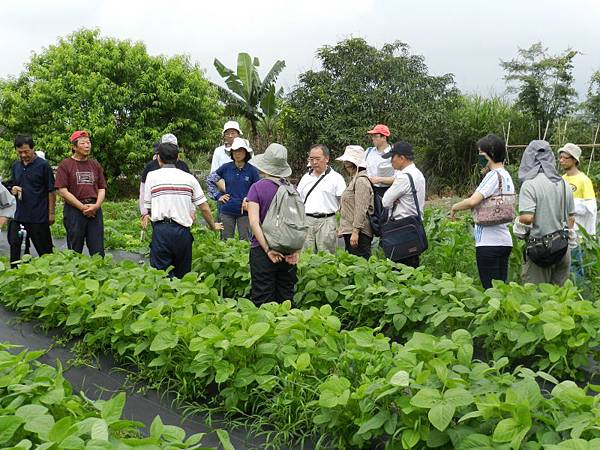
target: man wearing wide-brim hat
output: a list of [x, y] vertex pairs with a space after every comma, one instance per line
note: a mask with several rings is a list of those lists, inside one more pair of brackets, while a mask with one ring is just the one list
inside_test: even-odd
[[268, 146], [264, 153], [254, 156], [253, 165], [260, 171], [262, 179], [252, 185], [247, 195], [249, 223], [254, 236], [251, 243], [250, 258], [251, 282], [251, 299], [257, 305], [271, 301], [282, 301], [293, 297], [295, 284], [297, 280], [296, 269], [298, 254], [284, 255], [279, 252], [270, 249], [262, 230], [262, 226], [270, 206], [280, 186], [269, 180], [283, 181], [292, 174], [292, 170], [287, 161], [287, 149], [281, 144], [273, 143]]
[[220, 167], [224, 164], [231, 162], [231, 158], [227, 151], [231, 146], [235, 138], [239, 138], [243, 134], [240, 126], [237, 121], [229, 121], [224, 124], [222, 133], [224, 144], [214, 149], [211, 165], [211, 173], [215, 172]]

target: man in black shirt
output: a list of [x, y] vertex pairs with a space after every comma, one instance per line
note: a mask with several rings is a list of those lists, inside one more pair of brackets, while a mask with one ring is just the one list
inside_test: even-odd
[[[178, 146], [178, 142], [176, 136], [170, 133], [162, 136], [160, 140], [154, 144], [154, 156], [152, 160], [146, 164], [141, 176], [139, 195], [139, 208], [141, 216], [147, 215], [148, 211], [144, 206], [144, 194], [145, 184], [148, 173], [160, 168], [157, 158], [158, 154], [158, 148], [161, 143], [171, 143]], [[187, 165], [184, 161], [177, 159], [175, 167], [187, 173], [191, 173]]]
[[10, 247], [10, 260], [12, 264], [21, 259], [21, 244], [24, 237], [31, 239], [39, 255], [51, 253], [53, 249], [53, 243], [49, 226], [55, 222], [55, 198], [54, 176], [48, 162], [44, 159], [37, 156], [34, 150], [34, 143], [31, 136], [20, 134], [16, 136], [14, 144], [19, 158], [11, 167], [11, 180], [8, 184], [12, 193], [17, 199], [15, 215], [8, 228], [8, 240]]

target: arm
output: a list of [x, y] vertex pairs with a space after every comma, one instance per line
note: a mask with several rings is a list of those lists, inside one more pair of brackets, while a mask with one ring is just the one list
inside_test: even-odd
[[49, 221], [50, 225], [54, 224], [55, 220], [56, 197], [56, 191], [51, 191], [53, 192], [49, 192], [48, 196], [49, 206], [48, 217], [49, 215]]
[[62, 187], [64, 188], [58, 188], [58, 194], [63, 198], [66, 203], [82, 212], [85, 208], [83, 207], [86, 206], [82, 203], [72, 194], [69, 191], [66, 187]]
[[275, 263], [280, 262], [284, 260], [284, 256], [280, 253], [270, 249], [269, 248], [261, 228], [259, 214], [260, 208], [258, 203], [249, 200], [248, 205], [248, 214], [250, 227], [254, 236], [263, 250], [274, 264]]
[[200, 209], [201, 214], [212, 230], [217, 231], [224, 229], [222, 223], [215, 223], [212, 216], [212, 213], [208, 204], [208, 202], [204, 202], [197, 207]]
[[370, 177], [370, 179], [373, 184], [377, 184], [392, 185], [394, 181], [395, 177], [387, 177], [373, 176], [375, 177]]
[[452, 205], [451, 210], [451, 217], [454, 218], [455, 212], [464, 210], [472, 209], [479, 205], [484, 199], [484, 196], [480, 192], [476, 191], [470, 197], [463, 200]]
[[382, 206], [386, 208], [391, 208], [398, 199], [407, 192], [408, 184], [408, 180], [404, 178], [396, 178], [390, 188], [388, 188], [384, 195], [382, 199]]
[[142, 182], [140, 183], [139, 194], [138, 203], [139, 207], [140, 215], [143, 216], [148, 214], [148, 210], [144, 205], [144, 198], [145, 184], [146, 183]]

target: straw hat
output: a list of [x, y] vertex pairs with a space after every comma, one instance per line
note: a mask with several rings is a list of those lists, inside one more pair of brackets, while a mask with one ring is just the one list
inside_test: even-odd
[[288, 177], [292, 174], [292, 170], [287, 161], [287, 149], [283, 145], [276, 143], [272, 143], [267, 148], [264, 153], [254, 156], [251, 163], [259, 170], [270, 176], [283, 178]]
[[365, 168], [367, 167], [367, 163], [365, 157], [365, 150], [359, 145], [349, 145], [345, 147], [344, 154], [336, 159], [338, 161], [346, 161], [352, 163], [358, 167]]

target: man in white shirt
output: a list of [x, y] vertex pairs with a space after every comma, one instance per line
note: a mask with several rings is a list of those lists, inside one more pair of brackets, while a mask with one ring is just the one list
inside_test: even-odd
[[[392, 208], [392, 215], [394, 219], [401, 219], [406, 217], [418, 215], [423, 217], [423, 210], [425, 201], [426, 187], [425, 179], [422, 173], [414, 164], [414, 154], [412, 146], [408, 143], [403, 141], [399, 141], [394, 145], [390, 151], [383, 155], [383, 158], [391, 159], [391, 163], [396, 172], [392, 186], [386, 191], [382, 199], [382, 205], [386, 208]], [[419, 267], [419, 255], [397, 261], [397, 262], [414, 267]], [[414, 198], [412, 185], [409, 178], [412, 177], [416, 193], [419, 208], [417, 209]]]
[[180, 278], [191, 271], [192, 249], [192, 236], [190, 229], [194, 221], [196, 206], [200, 209], [202, 215], [210, 227], [215, 231], [224, 229], [222, 224], [214, 222], [205, 196], [198, 182], [194, 176], [175, 167], [178, 156], [178, 146], [169, 142], [158, 145], [158, 162], [161, 168], [148, 173], [145, 185], [144, 204], [148, 212], [142, 218], [142, 227], [147, 227], [149, 221], [152, 221], [153, 229], [150, 257], [151, 266], [158, 269], [165, 270], [170, 266], [174, 266], [169, 275]]
[[375, 194], [381, 197], [394, 181], [394, 170], [389, 159], [383, 158], [383, 155], [391, 149], [388, 139], [390, 135], [390, 130], [385, 124], [379, 124], [367, 132], [372, 137], [373, 147], [367, 148], [366, 152], [367, 170], [367, 174], [371, 182], [374, 186], [374, 190]]
[[241, 136], [242, 132], [239, 123], [236, 121], [229, 121], [224, 124], [223, 131], [224, 144], [214, 149], [211, 165], [211, 173], [215, 172], [220, 167], [224, 164], [232, 161], [230, 155], [226, 151], [226, 149], [230, 148], [235, 138]]
[[298, 185], [297, 189], [305, 205], [305, 211], [309, 228], [304, 247], [310, 249], [315, 252], [324, 251], [335, 253], [337, 245], [336, 222], [336, 213], [339, 209], [341, 196], [346, 187], [345, 181], [341, 175], [328, 166], [330, 155], [329, 149], [324, 145], [318, 144], [311, 147], [309, 154], [310, 171], [302, 177]]

